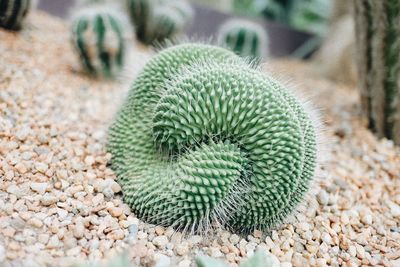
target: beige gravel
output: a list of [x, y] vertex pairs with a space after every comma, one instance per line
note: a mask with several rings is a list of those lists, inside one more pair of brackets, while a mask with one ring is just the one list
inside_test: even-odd
[[234, 266], [259, 248], [267, 250], [274, 259], [275, 266], [354, 266], [367, 265], [400, 266], [400, 150], [387, 140], [379, 141], [365, 129], [360, 117], [356, 88], [337, 85], [312, 77], [308, 66], [294, 61], [272, 62], [270, 68], [299, 85], [299, 89], [308, 88], [313, 100], [324, 112], [323, 119], [326, 123], [325, 135], [330, 144], [325, 153], [328, 159], [319, 171], [319, 178], [301, 212], [280, 228], [267, 234], [257, 231], [247, 237], [220, 230], [213, 236], [185, 236], [171, 229], [147, 224], [137, 219], [121, 201], [121, 189], [115, 181], [115, 173], [106, 165], [112, 155], [105, 153], [106, 130], [126, 91], [126, 87], [117, 82], [107, 82], [90, 79], [76, 70], [77, 61], [69, 45], [68, 29], [63, 22], [40, 13], [31, 15], [29, 27], [18, 35], [0, 30], [0, 266], [67, 266], [77, 260], [107, 258], [128, 248], [132, 262], [138, 266], [192, 266], [195, 255], [206, 254], [223, 259]]

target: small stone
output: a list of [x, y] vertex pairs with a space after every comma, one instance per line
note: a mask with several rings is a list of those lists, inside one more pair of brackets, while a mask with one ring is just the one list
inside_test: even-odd
[[329, 196], [325, 190], [322, 190], [318, 193], [317, 198], [317, 199], [320, 204], [324, 206], [328, 204], [329, 200]]
[[124, 239], [125, 235], [123, 230], [117, 230], [113, 231], [110, 235], [110, 237], [114, 240], [120, 240]]
[[86, 165], [90, 166], [94, 164], [95, 162], [95, 158], [92, 156], [87, 156], [84, 161]]
[[41, 199], [41, 203], [46, 206], [49, 206], [57, 202], [58, 200], [58, 198], [48, 193], [44, 194]]
[[181, 243], [177, 245], [176, 244], [175, 250], [177, 254], [177, 255], [182, 256], [186, 255], [187, 253], [188, 255], [189, 249], [188, 244], [186, 242], [182, 242], [184, 243]]
[[371, 225], [372, 223], [372, 221], [373, 219], [371, 214], [366, 214], [361, 217], [361, 222], [362, 222], [367, 225]]
[[168, 238], [165, 236], [158, 236], [154, 238], [152, 242], [155, 246], [161, 249], [164, 249], [165, 247], [168, 243]]
[[323, 240], [326, 244], [330, 245], [332, 241], [332, 239], [330, 235], [326, 232], [325, 232], [324, 233], [323, 232], [321, 236], [322, 242]]
[[155, 233], [158, 235], [162, 235], [166, 232], [165, 231], [164, 227], [158, 226], [156, 226], [155, 229]]
[[6, 252], [4, 247], [1, 243], [0, 245], [0, 262], [3, 262], [5, 260], [6, 256]]
[[42, 195], [45, 193], [48, 186], [48, 183], [33, 183], [35, 182], [31, 183], [30, 188], [34, 191]]
[[234, 234], [229, 237], [229, 241], [234, 245], [235, 245], [240, 241], [240, 237], [238, 235]]
[[50, 239], [48, 244], [47, 245], [48, 248], [53, 249], [51, 248], [56, 248], [62, 246], [62, 244], [61, 244], [57, 235], [53, 235]]
[[190, 267], [191, 263], [191, 261], [189, 260], [181, 260], [183, 261], [179, 262], [178, 267]]
[[156, 263], [155, 266], [156, 267], [169, 267], [171, 265], [171, 261], [170, 257], [167, 256], [163, 254], [155, 254], [154, 258]]
[[118, 217], [122, 215], [123, 213], [123, 209], [118, 207], [113, 207], [109, 209], [110, 214], [114, 217]]
[[44, 163], [38, 162], [36, 162], [35, 165], [35, 169], [40, 172], [44, 174], [48, 169], [48, 165]]
[[40, 220], [36, 218], [32, 218], [28, 220], [28, 224], [37, 228], [41, 228], [43, 226], [43, 222]]
[[79, 246], [72, 248], [66, 251], [66, 255], [72, 257], [70, 256], [75, 256], [79, 255], [79, 252], [80, 254], [82, 248]]
[[138, 225], [136, 224], [132, 224], [128, 226], [129, 238], [136, 238], [138, 233]]
[[83, 237], [85, 228], [84, 224], [80, 221], [78, 221], [75, 225], [74, 229], [73, 230], [73, 234], [75, 238], [79, 238], [78, 239]]

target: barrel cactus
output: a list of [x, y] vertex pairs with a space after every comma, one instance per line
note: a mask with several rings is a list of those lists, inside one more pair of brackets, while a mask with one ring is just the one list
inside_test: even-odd
[[73, 44], [80, 57], [81, 63], [87, 72], [94, 75], [101, 75], [110, 78], [115, 76], [120, 71], [124, 64], [125, 50], [124, 30], [120, 20], [117, 15], [105, 8], [89, 8], [81, 10], [74, 20], [72, 25]]
[[354, 1], [356, 38], [356, 54], [358, 62], [360, 88], [363, 113], [368, 121], [368, 125], [377, 136], [392, 139], [395, 143], [400, 145], [400, 84], [399, 80], [400, 70], [400, 41], [399, 37], [400, 31], [399, 27], [400, 17], [400, 0], [375, 1], [358, 0]]
[[252, 68], [232, 52], [219, 47], [201, 44], [181, 44], [163, 50], [148, 63], [134, 82], [126, 101], [118, 113], [109, 130], [108, 150], [112, 155], [111, 166], [116, 173], [123, 190], [124, 199], [141, 218], [155, 224], [170, 225], [185, 229], [202, 229], [216, 222], [238, 230], [269, 228], [279, 223], [291, 213], [307, 191], [316, 163], [316, 141], [314, 124], [300, 102], [276, 80]]
[[31, 0], [0, 0], [0, 27], [2, 27], [11, 30], [17, 30], [21, 29], [24, 20], [28, 12], [31, 7]]
[[171, 0], [167, 1], [163, 0], [127, 0], [128, 8], [132, 23], [133, 23], [135, 28], [137, 39], [145, 44], [153, 44], [157, 42], [163, 42], [164, 40], [173, 38], [183, 31], [184, 27], [192, 18], [193, 14], [193, 10], [187, 2], [183, 0]]
[[253, 59], [261, 59], [265, 58], [268, 54], [268, 36], [265, 30], [258, 24], [247, 20], [239, 19], [231, 19], [222, 24], [219, 29], [218, 34], [218, 40], [220, 45], [230, 49], [239, 55], [243, 57], [247, 57]]

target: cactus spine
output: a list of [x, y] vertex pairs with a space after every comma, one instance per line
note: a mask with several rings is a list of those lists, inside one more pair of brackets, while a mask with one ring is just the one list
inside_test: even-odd
[[367, 116], [370, 128], [376, 133], [378, 137], [385, 137], [393, 140], [396, 144], [400, 144], [400, 81], [399, 77], [400, 73], [400, 4], [399, 0], [376, 1], [356, 0], [355, 5], [356, 40], [361, 98], [363, 113]]
[[268, 53], [268, 37], [266, 32], [261, 26], [257, 24], [247, 20], [235, 19], [231, 19], [221, 25], [218, 35], [219, 44], [224, 47], [228, 48], [243, 57], [248, 57], [254, 59], [263, 59]]
[[123, 190], [124, 199], [140, 217], [152, 223], [200, 230], [216, 221], [239, 229], [268, 228], [279, 223], [292, 211], [303, 197], [313, 176], [316, 159], [316, 142], [313, 123], [301, 104], [280, 83], [250, 67], [233, 53], [223, 48], [198, 44], [183, 44], [163, 50], [147, 64], [134, 83], [126, 101], [109, 131], [108, 149], [112, 155], [112, 168], [116, 172]]
[[31, 6], [31, 0], [0, 0], [0, 27], [2, 27], [11, 30], [19, 30], [22, 26], [23, 21], [25, 18]]
[[74, 45], [80, 57], [82, 64], [89, 74], [98, 75], [102, 75], [109, 78], [114, 76], [120, 71], [124, 64], [125, 46], [122, 24], [116, 15], [104, 9], [89, 8], [84, 10], [74, 19], [72, 28], [73, 40]]

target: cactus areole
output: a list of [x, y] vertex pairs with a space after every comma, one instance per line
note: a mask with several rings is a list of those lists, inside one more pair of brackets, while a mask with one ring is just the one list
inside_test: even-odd
[[108, 149], [112, 155], [112, 165], [122, 186], [124, 199], [139, 217], [152, 223], [194, 229], [203, 229], [218, 222], [234, 229], [268, 228], [277, 224], [291, 212], [302, 199], [314, 172], [316, 153], [316, 142], [313, 124], [300, 103], [277, 81], [250, 67], [232, 52], [218, 47], [200, 44], [181, 44], [162, 51], [150, 61], [136, 79], [128, 96], [109, 131]]

